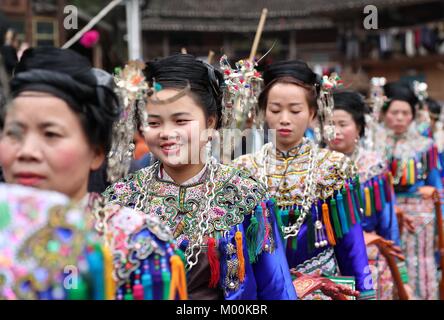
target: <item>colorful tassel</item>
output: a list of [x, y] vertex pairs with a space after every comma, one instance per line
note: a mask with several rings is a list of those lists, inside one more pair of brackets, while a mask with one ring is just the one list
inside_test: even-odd
[[291, 241], [291, 247], [293, 251], [296, 251], [297, 250], [297, 246], [298, 242], [297, 235], [296, 237], [292, 237], [288, 239]]
[[407, 184], [407, 165], [404, 161], [402, 164], [402, 168], [403, 172], [401, 180], [401, 186], [406, 186]]
[[360, 208], [364, 208], [364, 205], [362, 197], [362, 192], [359, 177], [357, 176], [355, 177], [355, 181], [356, 191], [358, 196], [359, 206]]
[[336, 243], [332, 227], [331, 225], [329, 212], [328, 205], [325, 203], [322, 204], [322, 209], [323, 221], [326, 229], [327, 237], [327, 238], [329, 242], [332, 246], [336, 245]]
[[353, 184], [350, 184], [350, 191], [352, 199], [352, 203], [353, 205], [355, 216], [354, 214], [357, 223], [360, 223], [361, 219], [361, 209], [360, 205], [358, 208], [359, 203], [357, 199], [357, 193], [361, 193], [355, 191], [354, 188]]
[[136, 270], [135, 274], [135, 278], [133, 288], [133, 296], [134, 300], [143, 300], [144, 298], [144, 290], [143, 286], [140, 281], [140, 271], [138, 270]]
[[179, 300], [187, 300], [188, 298], [187, 294], [186, 281], [185, 269], [184, 264], [181, 258], [176, 255], [170, 256], [171, 274], [171, 280], [169, 294], [169, 300], [176, 300], [176, 295], [178, 292]]
[[276, 213], [276, 209], [275, 202], [273, 203], [273, 207], [276, 217], [278, 228], [282, 241], [284, 238], [283, 226], [284, 226], [282, 218], [282, 212], [279, 208]]
[[353, 202], [350, 190], [350, 187], [348, 183], [346, 183], [345, 186], [347, 194], [347, 200], [349, 212], [348, 212], [350, 216], [351, 221], [351, 225], [352, 225], [356, 224], [355, 213]]
[[116, 292], [116, 284], [113, 278], [113, 259], [111, 251], [108, 246], [103, 246], [104, 272], [105, 294], [105, 299], [108, 300], [114, 300]]
[[280, 209], [279, 209], [281, 213], [282, 221], [284, 226], [288, 226], [289, 224], [289, 220], [288, 211], [282, 208]]
[[[250, 263], [254, 263], [256, 261], [257, 257], [256, 252], [258, 233], [258, 229], [259, 227], [257, 219], [255, 214], [251, 215], [250, 223], [247, 229], [246, 235], [247, 241], [247, 246], [249, 257], [249, 259]], [[255, 210], [262, 210], [258, 205]]]
[[433, 156], [431, 151], [430, 149], [427, 153], [428, 157], [428, 164], [429, 170], [433, 169]]
[[385, 173], [383, 177], [384, 187], [386, 199], [386, 202], [391, 202], [391, 188], [389, 184], [390, 183], [390, 179], [388, 175], [388, 173]]
[[371, 186], [369, 187], [370, 193], [370, 198], [371, 208], [371, 212], [374, 213], [376, 212], [375, 200], [374, 193], [374, 188], [372, 184], [373, 183], [368, 184]]
[[209, 237], [207, 242], [208, 246], [208, 249], [207, 254], [210, 267], [211, 273], [209, 284], [210, 289], [211, 288], [216, 288], [219, 280], [220, 274], [220, 266], [216, 250], [216, 241], [213, 237]]
[[131, 289], [131, 284], [128, 282], [126, 285], [126, 292], [124, 296], [124, 300], [134, 300], [133, 295]]
[[409, 178], [410, 176], [409, 183], [410, 185], [414, 185], [415, 183], [415, 163], [413, 159], [410, 159], [409, 162]]
[[[163, 287], [163, 300], [168, 300], [170, 295], [171, 275], [170, 271], [165, 267], [166, 268], [162, 268], [162, 274], [161, 272]], [[219, 268], [219, 263], [217, 263], [217, 268]], [[219, 279], [218, 278], [216, 283], [217, 283]], [[211, 268], [211, 264], [210, 262], [210, 266]]]
[[380, 212], [382, 211], [382, 207], [380, 194], [379, 185], [376, 180], [374, 181], [373, 182], [373, 188], [374, 192], [375, 206], [376, 212]]
[[[267, 243], [268, 238], [269, 240], [270, 230], [270, 226], [268, 222], [267, 215], [267, 210], [265, 202], [263, 202], [261, 203], [262, 207], [263, 219], [265, 227], [265, 229], [264, 236], [262, 240], [262, 244], [260, 250], [262, 251]], [[260, 252], [259, 250], [258, 255]]]
[[384, 180], [381, 176], [381, 178], [377, 180], [379, 180], [380, 198], [381, 199], [382, 209], [384, 209], [386, 204], [385, 188], [384, 184]]
[[67, 296], [68, 300], [86, 300], [90, 298], [88, 294], [88, 287], [86, 282], [82, 276], [79, 276], [77, 282], [77, 286], [72, 288], [67, 288]]
[[95, 245], [87, 248], [87, 252], [86, 258], [88, 262], [90, 270], [93, 274], [97, 275], [91, 279], [93, 291], [92, 289], [92, 296], [94, 300], [103, 300], [105, 297], [105, 273], [104, 260], [102, 254], [101, 249], [99, 245]]
[[348, 221], [344, 207], [343, 201], [343, 197], [341, 193], [342, 192], [338, 192], [336, 199], [337, 199], [337, 205], [339, 213], [340, 221], [341, 221], [342, 231], [343, 235], [347, 234], [349, 231]]
[[242, 282], [243, 282], [245, 278], [245, 262], [243, 252], [243, 246], [242, 233], [238, 230], [235, 234], [235, 239], [237, 252], [238, 262], [239, 260], [238, 277], [241, 283]]
[[365, 200], [365, 214], [368, 218], [369, 217], [372, 215], [371, 205], [371, 202], [370, 191], [368, 187], [366, 187], [364, 188]]
[[296, 221], [295, 211], [292, 207], [289, 211], [289, 215], [288, 213], [289, 219], [289, 225], [293, 225]]
[[337, 209], [336, 202], [334, 198], [331, 198], [330, 203], [331, 210], [332, 214], [333, 224], [336, 236], [339, 238], [342, 238], [342, 232], [338, 214]]
[[263, 213], [262, 206], [258, 205], [257, 208], [258, 210], [255, 211], [257, 222], [258, 220], [258, 228], [256, 249], [255, 254], [258, 255], [261, 253], [263, 246], [266, 233], [266, 222], [264, 219]]
[[144, 300], [153, 300], [153, 281], [152, 276], [149, 269], [149, 262], [150, 261], [146, 260], [143, 263], [143, 271], [141, 279], [141, 283], [144, 289]]
[[406, 169], [406, 174], [407, 172], [406, 178], [407, 184], [410, 184], [411, 177], [410, 174], [409, 161], [408, 159], [405, 163]]
[[395, 159], [392, 161], [391, 168], [392, 175], [396, 175], [397, 169], [397, 160]]

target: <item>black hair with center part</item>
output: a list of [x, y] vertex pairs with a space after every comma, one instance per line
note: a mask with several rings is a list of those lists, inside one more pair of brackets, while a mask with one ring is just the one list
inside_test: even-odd
[[[113, 77], [105, 71], [93, 68], [88, 60], [81, 55], [71, 50], [52, 47], [41, 47], [26, 50], [14, 71], [14, 75], [11, 81], [11, 97], [12, 101], [22, 93], [28, 91], [43, 92], [61, 99], [65, 101], [73, 112], [77, 115], [90, 145], [107, 153], [111, 147], [112, 131], [113, 124], [118, 118], [120, 110], [118, 100], [114, 92], [114, 84]], [[5, 115], [3, 115], [0, 124], [3, 128]], [[30, 113], [35, 112], [30, 104]]]
[[383, 105], [382, 110], [385, 114], [390, 108], [392, 102], [396, 100], [401, 101], [407, 102], [410, 107], [414, 119], [416, 115], [416, 106], [418, 102], [418, 99], [415, 94], [411, 86], [407, 84], [400, 82], [394, 82], [388, 83], [384, 86], [384, 91], [385, 95], [389, 100]]
[[222, 73], [206, 63], [197, 59], [193, 55], [185, 54], [177, 54], [158, 60], [147, 62], [146, 75], [147, 80], [151, 86], [155, 82], [163, 88], [184, 89], [188, 83], [190, 87], [189, 96], [202, 108], [207, 119], [213, 115], [216, 120], [216, 129], [220, 128], [222, 113], [222, 97], [223, 95], [222, 88], [224, 81]]
[[333, 91], [334, 106], [334, 110], [343, 110], [349, 113], [352, 117], [356, 125], [359, 129], [359, 133], [361, 137], [365, 135], [365, 115], [369, 113], [369, 109], [364, 100], [363, 96], [357, 92], [348, 90]]
[[282, 61], [271, 64], [266, 67], [263, 73], [264, 88], [258, 98], [259, 110], [263, 112], [265, 111], [268, 100], [268, 96], [269, 92], [274, 85], [278, 83], [282, 83], [293, 84], [301, 87], [306, 90], [306, 97], [309, 108], [314, 111], [315, 115], [317, 112], [317, 98], [319, 94], [320, 84], [320, 78], [304, 61], [298, 60], [291, 60], [287, 61]]

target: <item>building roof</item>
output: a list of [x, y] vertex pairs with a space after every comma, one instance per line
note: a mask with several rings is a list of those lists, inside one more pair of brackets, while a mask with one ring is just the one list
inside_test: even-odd
[[[255, 32], [262, 9], [263, 7], [268, 9], [267, 21], [263, 32], [334, 27], [333, 17], [339, 13], [350, 10], [361, 10], [369, 4], [369, 0], [345, 0], [341, 1], [321, 0], [254, 0], [250, 1], [228, 0], [149, 0], [142, 12], [142, 29], [148, 31], [186, 31], [209, 32]], [[389, 6], [400, 6], [432, 2], [437, 0], [374, 0], [370, 2], [379, 9]]]

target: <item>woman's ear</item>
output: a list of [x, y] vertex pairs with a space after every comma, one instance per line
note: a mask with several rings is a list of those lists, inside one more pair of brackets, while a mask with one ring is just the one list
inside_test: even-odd
[[92, 171], [95, 170], [99, 169], [100, 167], [103, 163], [105, 159], [105, 154], [102, 148], [95, 148], [94, 151], [93, 157], [92, 159], [90, 168]]
[[310, 108], [309, 106], [309, 114], [310, 118], [309, 119], [311, 123], [315, 118], [317, 113], [315, 109], [314, 108]]
[[216, 117], [214, 116], [210, 116], [207, 121], [207, 128], [210, 129], [215, 129], [216, 127]]

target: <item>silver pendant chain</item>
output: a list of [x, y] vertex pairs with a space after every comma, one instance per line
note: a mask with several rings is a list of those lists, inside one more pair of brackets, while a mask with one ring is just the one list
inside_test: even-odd
[[[309, 212], [313, 202], [312, 195], [315, 194], [315, 184], [313, 179], [316, 160], [316, 157], [318, 146], [307, 138], [303, 138], [303, 144], [310, 144], [309, 163], [308, 172], [306, 178], [304, 182], [304, 190], [302, 198], [301, 210], [301, 214], [293, 225], [287, 227], [283, 227], [284, 239], [297, 236], [301, 227], [305, 220], [306, 216]], [[262, 147], [261, 154], [261, 158], [258, 162], [263, 164], [262, 169], [260, 176], [260, 180], [264, 183], [269, 193], [269, 189], [267, 177], [267, 158], [273, 143], [268, 143]]]
[[[189, 270], [198, 263], [198, 257], [201, 252], [202, 245], [204, 244], [204, 236], [207, 232], [209, 227], [209, 222], [211, 218], [211, 204], [215, 198], [215, 185], [214, 180], [218, 165], [217, 160], [212, 156], [210, 160], [205, 164], [206, 170], [209, 170], [209, 177], [205, 185], [205, 205], [199, 215], [197, 239], [196, 241], [191, 241], [186, 250], [185, 253], [187, 264], [186, 268]], [[150, 214], [151, 205], [150, 205], [152, 197], [148, 197], [148, 190], [149, 190], [155, 174], [160, 166], [160, 162], [158, 161], [146, 169], [146, 173], [143, 178], [144, 185], [140, 195], [135, 206], [136, 210]]]

